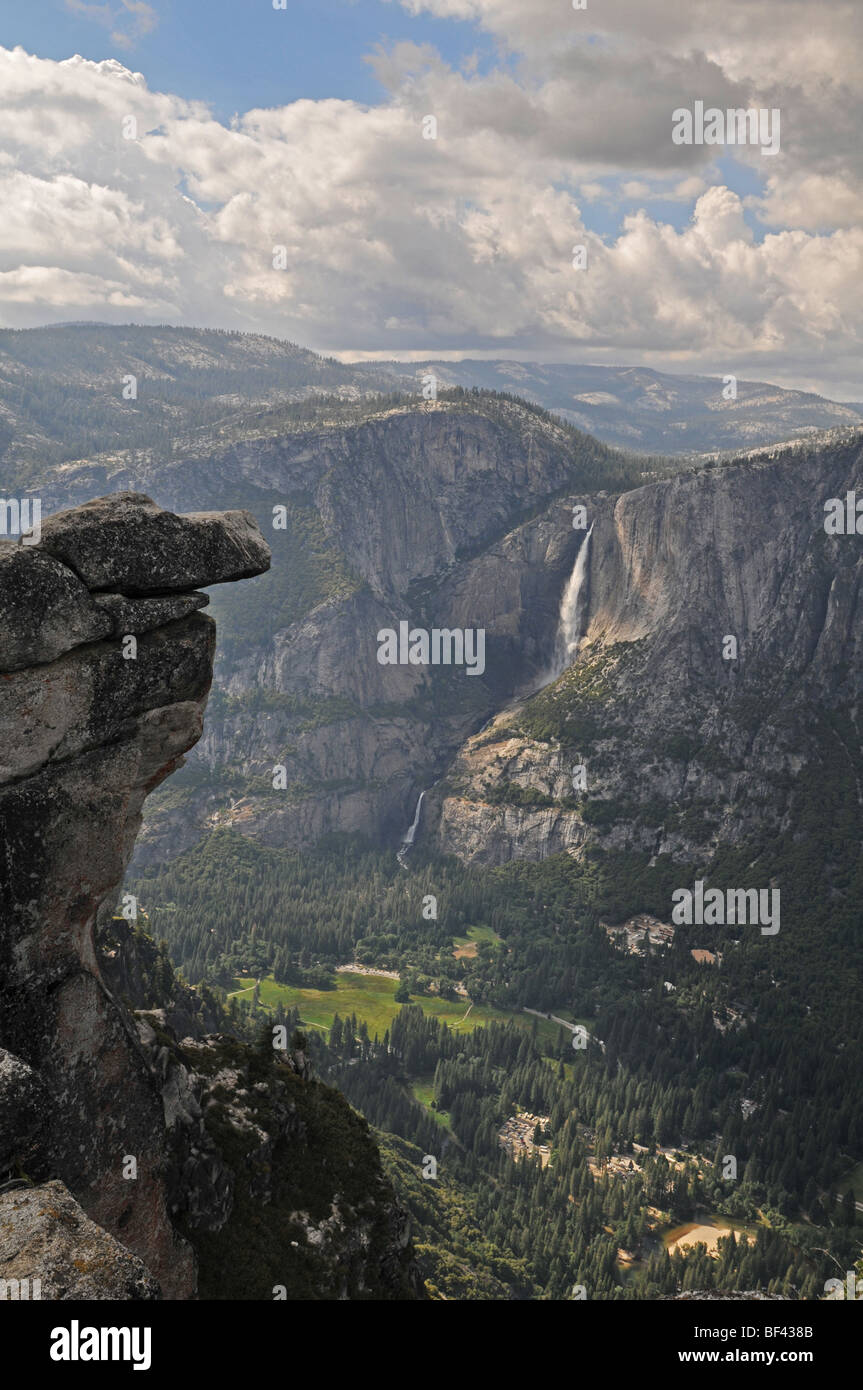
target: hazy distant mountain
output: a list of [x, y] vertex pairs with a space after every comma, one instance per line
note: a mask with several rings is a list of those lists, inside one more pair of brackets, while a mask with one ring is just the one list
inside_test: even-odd
[[734, 451], [807, 436], [826, 429], [858, 424], [863, 418], [863, 406], [833, 402], [814, 393], [784, 389], [767, 383], [738, 380], [736, 400], [723, 400], [723, 381], [717, 378], [665, 374], [648, 369], [467, 359], [456, 362], [430, 360], [422, 363], [366, 362], [365, 370], [389, 370], [403, 384], [417, 379], [432, 371], [443, 386], [456, 385], [512, 392], [553, 412], [608, 444], [642, 452], [674, 454]]
[[70, 324], [29, 330], [0, 330], [0, 479], [7, 490], [41, 477], [45, 466], [102, 456], [142, 452], [158, 459], [183, 454], [193, 437], [196, 444], [255, 431], [255, 414], [321, 394], [348, 400], [394, 391], [421, 397], [423, 373], [433, 371], [442, 387], [456, 385], [507, 392], [543, 406], [603, 442], [638, 452], [684, 455], [703, 452], [736, 452], [862, 422], [863, 407], [839, 404], [815, 395], [739, 380], [736, 401], [723, 401], [720, 380], [664, 374], [645, 369], [487, 361], [344, 364], [284, 341], [255, 334], [166, 326]]
[[[350, 396], [392, 387], [390, 376], [337, 362], [283, 341], [259, 335], [187, 328], [71, 324], [30, 330], [0, 330], [0, 465], [4, 487], [27, 480], [43, 466], [114, 451], [142, 449], [169, 454], [178, 438], [234, 414], [322, 393]], [[133, 397], [128, 378], [135, 377]]]

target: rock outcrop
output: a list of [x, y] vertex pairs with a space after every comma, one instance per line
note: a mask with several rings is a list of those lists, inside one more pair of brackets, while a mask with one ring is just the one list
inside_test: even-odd
[[0, 1276], [14, 1292], [40, 1281], [42, 1298], [212, 1298], [389, 1299], [422, 1297], [406, 1219], [396, 1204], [368, 1126], [335, 1091], [311, 1078], [301, 1035], [280, 1053], [267, 1035], [257, 1049], [221, 1033], [227, 1018], [211, 994], [184, 986], [139, 921], [113, 914], [147, 794], [179, 766], [200, 735], [212, 674], [216, 625], [198, 610], [208, 599], [193, 589], [266, 570], [270, 554], [253, 519], [245, 511], [172, 516], [138, 493], [103, 498], [45, 521], [40, 544], [0, 549], [0, 845]]
[[301, 1034], [289, 1039], [284, 1050], [275, 1050], [266, 1029], [256, 1048], [224, 1035], [225, 1013], [207, 989], [193, 990], [174, 974], [164, 950], [147, 934], [147, 919], [140, 914], [136, 924], [115, 916], [100, 930], [97, 945], [104, 978], [134, 1017], [139, 1041], [161, 1094], [167, 1140], [166, 1193], [171, 1220], [192, 1244], [198, 1263], [198, 1297], [249, 1300], [283, 1297], [291, 1299], [412, 1299], [425, 1296], [412, 1248], [410, 1223], [383, 1174], [380, 1155], [367, 1125], [337, 1091], [313, 1078]]
[[150, 498], [138, 493], [116, 493], [52, 516], [43, 524], [39, 547], [76, 573], [91, 591], [118, 591], [128, 596], [183, 592], [211, 584], [229, 582], [259, 574], [269, 568], [269, 551], [254, 520], [248, 512], [200, 513], [178, 516], [157, 506]]
[[113, 911], [148, 793], [173, 771], [200, 736], [212, 671], [215, 631], [212, 620], [194, 611], [206, 599], [184, 591], [267, 569], [269, 551], [248, 514], [174, 517], [140, 495], [127, 494], [98, 501], [47, 520], [39, 545], [5, 546], [0, 554], [0, 840], [0, 1172], [39, 1186], [5, 1195], [0, 1267], [25, 1276], [21, 1261], [38, 1256], [44, 1289], [64, 1287], [63, 1297], [81, 1296], [85, 1284], [65, 1281], [51, 1261], [59, 1233], [44, 1226], [63, 1221], [64, 1204], [80, 1205], [80, 1236], [85, 1243], [122, 1243], [129, 1268], [106, 1285], [92, 1284], [92, 1296], [190, 1296], [196, 1287], [192, 1247], [176, 1233], [168, 1207], [166, 1170], [170, 1150], [163, 1097], [131, 1019], [106, 984], [97, 957], [94, 933]]
[[0, 1280], [5, 1281], [4, 1298], [55, 1300], [152, 1300], [159, 1297], [159, 1286], [142, 1262], [108, 1232], [86, 1216], [63, 1183], [54, 1179], [37, 1187], [25, 1187], [0, 1195]]

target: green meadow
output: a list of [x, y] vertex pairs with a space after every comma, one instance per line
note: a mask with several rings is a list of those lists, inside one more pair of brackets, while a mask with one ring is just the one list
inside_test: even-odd
[[[356, 1014], [357, 1021], [366, 1023], [370, 1037], [383, 1036], [401, 1007], [394, 998], [399, 982], [389, 978], [340, 972], [336, 977], [336, 989], [322, 991], [278, 984], [269, 975], [260, 981], [260, 1002], [266, 1008], [275, 1008], [280, 1002], [285, 1009], [300, 1008], [303, 1025], [329, 1032], [336, 1012], [342, 1019]], [[557, 1041], [559, 1025], [516, 1011], [500, 1010], [459, 999], [453, 1001], [431, 996], [411, 996], [411, 1003], [420, 1005], [426, 1014], [444, 1020], [453, 1032], [467, 1031], [496, 1022], [512, 1022], [529, 1034], [536, 1021], [539, 1042]], [[247, 976], [234, 979], [234, 990], [240, 998], [250, 998], [254, 984]]]
[[472, 942], [480, 943], [484, 942], [499, 943], [501, 938], [491, 927], [484, 925], [468, 927], [466, 935], [452, 937], [455, 946], [465, 946]]
[[425, 1107], [429, 1113], [442, 1127], [450, 1129], [451, 1125], [448, 1113], [439, 1111], [431, 1106], [434, 1099], [434, 1077], [431, 1075], [412, 1080], [410, 1084], [410, 1091], [416, 1101]]

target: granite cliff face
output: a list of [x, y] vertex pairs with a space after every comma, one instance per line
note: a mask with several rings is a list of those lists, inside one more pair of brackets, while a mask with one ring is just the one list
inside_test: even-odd
[[[30, 1179], [59, 1178], [89, 1216], [139, 1258], [168, 1297], [189, 1297], [195, 1286], [194, 1255], [172, 1226], [166, 1200], [166, 1130], [163, 1103], [130, 1018], [108, 991], [97, 961], [94, 934], [114, 909], [147, 794], [175, 769], [201, 732], [216, 639], [213, 621], [193, 611], [207, 598], [175, 592], [267, 568], [269, 554], [252, 519], [241, 514], [177, 519], [136, 494], [118, 494], [48, 520], [38, 545], [5, 546], [0, 553], [0, 723], [4, 746], [0, 816], [3, 851], [0, 950], [0, 1032], [4, 1077], [0, 1169]], [[124, 1155], [135, 1161], [136, 1177], [124, 1176]], [[21, 1206], [14, 1193], [3, 1200]]]
[[[242, 1242], [230, 1219], [245, 1202], [291, 1204], [296, 1247], [308, 1266], [299, 1273], [291, 1241], [262, 1253], [261, 1267], [284, 1280], [294, 1268], [295, 1296], [410, 1296], [408, 1237], [389, 1229], [395, 1215], [364, 1126], [337, 1095], [309, 1080], [301, 1047], [279, 1059], [212, 1034], [216, 1006], [176, 983], [169, 964], [114, 910], [147, 795], [175, 770], [201, 734], [215, 647], [215, 623], [195, 610], [208, 601], [195, 588], [265, 571], [271, 557], [252, 516], [242, 511], [173, 516], [140, 494], [119, 493], [47, 519], [38, 543], [0, 548], [0, 844], [0, 1278], [41, 1278], [45, 1297], [193, 1297], [199, 1273], [224, 1262], [224, 1245]], [[332, 1181], [304, 1194], [301, 1155], [314, 1146], [311, 1114], [358, 1127], [356, 1173], [365, 1170], [363, 1194], [350, 1194], [337, 1158], [329, 1157]], [[306, 1235], [323, 1201], [340, 1216], [325, 1255], [309, 1261]], [[270, 1289], [209, 1289], [212, 1296], [273, 1297]], [[211, 1241], [206, 1261], [195, 1242]]]
[[[860, 488], [861, 447], [858, 439], [840, 445], [768, 455], [588, 502], [588, 514], [594, 524], [583, 598], [582, 642], [576, 663], [539, 693], [512, 706], [466, 744], [438, 793], [440, 845], [467, 860], [499, 864], [513, 858], [540, 859], [563, 849], [578, 853], [584, 844], [705, 860], [723, 843], [742, 843], [758, 827], [782, 825], [792, 780], [805, 767], [817, 777], [826, 721], [833, 720], [835, 737], [856, 742], [861, 662], [859, 537], [825, 533], [825, 503]], [[583, 767], [580, 787], [572, 782], [576, 767]]]
[[[0, 716], [4, 747], [0, 818], [3, 845], [0, 1038], [8, 1066], [0, 1168], [32, 1178], [59, 1177], [89, 1216], [140, 1258], [168, 1297], [190, 1296], [195, 1284], [193, 1252], [173, 1230], [164, 1192], [165, 1128], [162, 1102], [129, 1019], [104, 985], [96, 955], [93, 933], [114, 908], [148, 792], [175, 769], [201, 732], [215, 646], [213, 621], [189, 610], [189, 597], [170, 592], [195, 586], [176, 572], [178, 527], [196, 538], [200, 561], [194, 576], [208, 583], [269, 562], [255, 524], [243, 516], [175, 519], [138, 495], [120, 495], [50, 519], [37, 546], [6, 546], [0, 554], [2, 614]], [[24, 1136], [15, 1123], [18, 1096], [34, 1118]], [[123, 1176], [126, 1155], [137, 1165], [134, 1181]]]

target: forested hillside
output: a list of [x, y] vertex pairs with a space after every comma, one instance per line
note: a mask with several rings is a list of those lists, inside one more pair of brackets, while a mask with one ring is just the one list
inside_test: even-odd
[[33, 330], [0, 330], [0, 463], [6, 488], [26, 486], [44, 473], [44, 466], [106, 454], [144, 452], [171, 457], [181, 436], [216, 425], [230, 415], [319, 392], [346, 392], [350, 395], [384, 388], [388, 381], [276, 339], [228, 331], [130, 325], [72, 324]]

